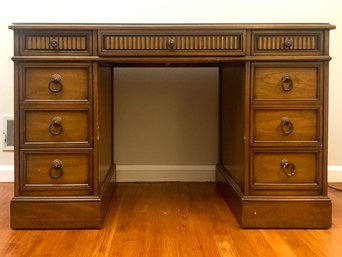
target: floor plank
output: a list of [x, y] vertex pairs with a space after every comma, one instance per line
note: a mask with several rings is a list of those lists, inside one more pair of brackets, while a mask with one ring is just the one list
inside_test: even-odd
[[260, 257], [337, 257], [342, 256], [342, 192], [330, 189], [329, 194], [333, 202], [333, 224], [331, 229], [322, 230], [316, 229], [301, 230], [287, 229], [277, 230], [273, 229], [263, 230], [241, 229], [232, 214], [230, 210], [213, 183], [119, 183], [106, 218], [103, 229], [99, 230], [12, 230], [9, 226], [9, 202], [13, 194], [13, 183], [0, 183], [0, 203], [2, 207], [0, 211], [0, 257], [7, 257], [114, 257], [245, 257], [255, 256]]

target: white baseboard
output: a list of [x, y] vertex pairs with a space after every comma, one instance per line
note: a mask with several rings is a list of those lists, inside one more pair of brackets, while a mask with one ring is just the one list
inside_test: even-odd
[[14, 166], [10, 165], [0, 165], [0, 182], [14, 182]]
[[216, 165], [117, 165], [116, 169], [117, 171], [117, 182], [164, 182], [168, 181], [191, 182], [215, 182], [215, 175]]
[[[215, 165], [117, 165], [117, 182], [145, 182], [170, 181], [193, 182], [211, 182], [215, 181]], [[14, 166], [10, 165], [0, 165], [0, 182], [14, 182]], [[342, 182], [342, 166], [328, 166], [328, 182]]]
[[328, 182], [342, 182], [342, 166], [328, 166]]
[[[172, 181], [195, 182], [215, 182], [215, 165], [187, 165], [185, 166], [169, 165], [119, 165], [117, 167], [117, 182], [132, 182], [165, 181]], [[328, 166], [328, 182], [342, 182], [342, 166]]]

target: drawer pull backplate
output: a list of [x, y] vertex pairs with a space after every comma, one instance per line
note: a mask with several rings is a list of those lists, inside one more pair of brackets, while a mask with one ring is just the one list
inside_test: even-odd
[[280, 83], [282, 91], [287, 92], [291, 91], [293, 88], [293, 82], [292, 78], [288, 75], [284, 75], [281, 79], [281, 82]]
[[172, 50], [174, 50], [176, 47], [176, 42], [175, 38], [171, 37], [167, 39], [167, 49]]
[[284, 48], [286, 49], [290, 49], [292, 47], [293, 43], [294, 42], [290, 39], [286, 39], [284, 43]]
[[56, 136], [54, 135], [59, 135], [63, 132], [62, 119], [59, 117], [54, 117], [52, 120], [51, 125], [50, 123], [49, 130], [50, 134]]
[[58, 48], [58, 43], [57, 38], [52, 38], [51, 40], [50, 38], [49, 46], [54, 49], [57, 50]]
[[282, 117], [281, 120], [281, 130], [282, 134], [287, 135], [291, 134], [293, 132], [294, 128], [293, 124], [288, 117]]
[[56, 160], [52, 161], [52, 166], [49, 171], [49, 174], [50, 178], [54, 179], [58, 179], [62, 177], [63, 174], [62, 161], [58, 159], [54, 159]]
[[297, 171], [295, 165], [291, 163], [286, 159], [284, 159], [282, 160], [280, 166], [281, 164], [282, 170], [283, 172], [286, 176], [291, 177], [295, 175]]
[[51, 78], [51, 80], [49, 84], [48, 83], [48, 88], [50, 92], [54, 93], [58, 93], [62, 91], [63, 87], [63, 85], [61, 81], [62, 79], [61, 75], [57, 74], [53, 74]]

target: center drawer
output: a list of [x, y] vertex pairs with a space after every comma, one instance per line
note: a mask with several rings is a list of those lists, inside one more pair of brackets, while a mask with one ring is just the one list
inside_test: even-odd
[[60, 110], [54, 109], [23, 109], [23, 124], [21, 133], [22, 137], [21, 143], [23, 147], [28, 146], [36, 146], [61, 147], [76, 146], [91, 147], [92, 126], [90, 125], [91, 117], [90, 110], [86, 109], [76, 109], [78, 110], [70, 109], [71, 110], [65, 109]]
[[111, 55], [116, 56], [127, 56], [131, 55], [138, 56], [142, 56], [146, 55], [151, 56], [229, 56], [241, 56], [245, 55], [245, 47], [244, 43], [245, 31], [241, 30], [211, 30], [193, 31], [189, 30], [185, 31], [181, 30], [160, 31], [156, 30], [134, 31], [130, 32], [129, 30], [125, 31], [103, 30], [99, 32], [99, 56]]

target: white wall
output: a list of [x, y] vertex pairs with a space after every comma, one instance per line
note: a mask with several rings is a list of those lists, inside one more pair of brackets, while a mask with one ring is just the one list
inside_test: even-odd
[[[339, 116], [339, 112], [342, 108], [342, 102], [340, 98], [342, 94], [342, 88], [340, 84], [340, 74], [342, 67], [342, 49], [341, 45], [342, 39], [342, 0], [288, 0], [284, 1], [268, 0], [242, 0], [238, 1], [226, 0], [212, 0], [208, 1], [190, 0], [154, 1], [150, 0], [110, 1], [93, 1], [88, 0], [78, 1], [63, 0], [55, 1], [40, 0], [22, 1], [9, 1], [3, 0], [0, 7], [0, 116], [13, 113], [13, 70], [10, 58], [13, 52], [12, 45], [12, 32], [6, 28], [13, 22], [88, 22], [99, 23], [103, 22], [116, 23], [220, 23], [277, 22], [281, 23], [294, 22], [327, 22], [337, 26], [337, 30], [331, 32], [331, 55], [333, 59], [330, 64], [330, 103], [329, 140], [329, 162], [332, 172], [329, 177], [342, 181], [342, 177], [338, 171], [342, 171], [342, 160], [341, 156], [342, 142], [342, 120]], [[13, 153], [5, 153], [0, 150], [0, 173], [4, 166], [1, 165], [13, 165]], [[2, 124], [0, 124], [0, 131], [2, 131]]]

